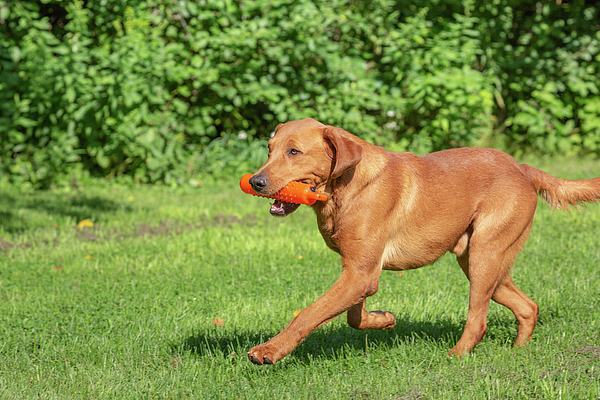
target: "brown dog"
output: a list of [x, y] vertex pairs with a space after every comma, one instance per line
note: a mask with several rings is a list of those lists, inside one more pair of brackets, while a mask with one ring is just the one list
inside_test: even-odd
[[[491, 299], [509, 308], [520, 322], [515, 346], [523, 346], [531, 337], [538, 318], [538, 305], [516, 287], [510, 277], [509, 270], [527, 238], [533, 221], [539, 194], [555, 208], [567, 208], [580, 202], [600, 200], [600, 178], [573, 181], [556, 178], [530, 166], [518, 163], [506, 153], [491, 149], [460, 148], [419, 156], [408, 153], [390, 152], [369, 143], [339, 128], [325, 125], [311, 118], [279, 125], [269, 144], [269, 159], [249, 181], [257, 193], [272, 195], [293, 180], [315, 185], [317, 190], [328, 195], [328, 201], [313, 204], [320, 231], [327, 245], [340, 254], [343, 268], [340, 277], [325, 294], [295, 317], [283, 331], [268, 341], [251, 349], [248, 356], [254, 364], [273, 364], [288, 354], [304, 340], [310, 332], [347, 310], [347, 323], [355, 329], [392, 329], [396, 322], [391, 312], [365, 311], [366, 298], [377, 293], [381, 270], [399, 271], [417, 268], [433, 263], [448, 251], [453, 252], [470, 282], [470, 299], [466, 325], [462, 337], [449, 353], [459, 356], [472, 350], [486, 333], [488, 306]], [[276, 201], [271, 208], [272, 215], [284, 216], [294, 211], [299, 205]]]

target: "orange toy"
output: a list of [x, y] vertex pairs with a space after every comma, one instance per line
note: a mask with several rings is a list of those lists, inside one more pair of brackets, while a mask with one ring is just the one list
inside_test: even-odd
[[256, 193], [249, 183], [250, 178], [254, 175], [250, 173], [243, 176], [240, 182], [240, 186], [243, 192], [256, 196], [270, 198], [290, 203], [311, 205], [318, 201], [327, 201], [327, 195], [316, 193], [315, 187], [309, 185], [309, 184], [298, 182], [291, 182], [275, 194], [271, 195], [263, 195]]

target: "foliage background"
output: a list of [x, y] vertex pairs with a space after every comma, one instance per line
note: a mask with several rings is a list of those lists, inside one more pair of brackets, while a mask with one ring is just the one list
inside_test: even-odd
[[266, 159], [265, 142], [277, 123], [309, 116], [346, 129], [370, 141], [394, 149], [421, 153], [457, 146], [484, 145], [500, 147], [517, 155], [528, 151], [546, 154], [600, 154], [600, 13], [595, 1], [455, 0], [403, 0], [341, 1], [275, 0], [235, 1], [107, 0], [92, 2], [77, 0], [0, 0], [0, 178], [39, 188], [65, 181], [66, 177], [88, 175], [142, 182], [191, 183], [252, 171]]

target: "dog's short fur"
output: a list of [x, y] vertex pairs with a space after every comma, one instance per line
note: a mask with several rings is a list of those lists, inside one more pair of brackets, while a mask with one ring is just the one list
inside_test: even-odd
[[[472, 350], [485, 335], [488, 306], [491, 299], [509, 308], [517, 318], [519, 325], [515, 346], [522, 346], [530, 340], [538, 317], [538, 305], [516, 287], [508, 272], [527, 238], [533, 221], [539, 194], [555, 208], [567, 208], [581, 203], [600, 200], [600, 178], [573, 181], [556, 178], [530, 166], [518, 163], [506, 153], [492, 149], [460, 148], [419, 156], [410, 153], [390, 152], [364, 141], [340, 128], [325, 125], [312, 118], [280, 124], [269, 144], [269, 159], [250, 180], [256, 192], [268, 195], [275, 193], [291, 181], [300, 181], [316, 186], [317, 190], [328, 195], [328, 201], [313, 204], [320, 231], [328, 247], [340, 254], [343, 268], [340, 277], [324, 295], [294, 318], [284, 330], [267, 342], [250, 349], [248, 357], [255, 364], [273, 364], [288, 354], [305, 339], [310, 332], [347, 310], [347, 324], [356, 329], [392, 329], [396, 322], [391, 312], [365, 311], [365, 299], [377, 292], [381, 270], [403, 271], [431, 264], [449, 251], [455, 254], [460, 266], [470, 281], [470, 295], [466, 326], [460, 339], [449, 353], [459, 356]], [[297, 209], [297, 205], [276, 201], [270, 210], [273, 215], [284, 216]]]

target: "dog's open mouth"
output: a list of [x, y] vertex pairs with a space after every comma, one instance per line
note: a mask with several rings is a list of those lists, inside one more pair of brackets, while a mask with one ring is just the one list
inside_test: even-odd
[[287, 202], [279, 200], [275, 200], [271, 205], [270, 213], [274, 216], [280, 217], [284, 217], [288, 215], [297, 209], [301, 204]]

